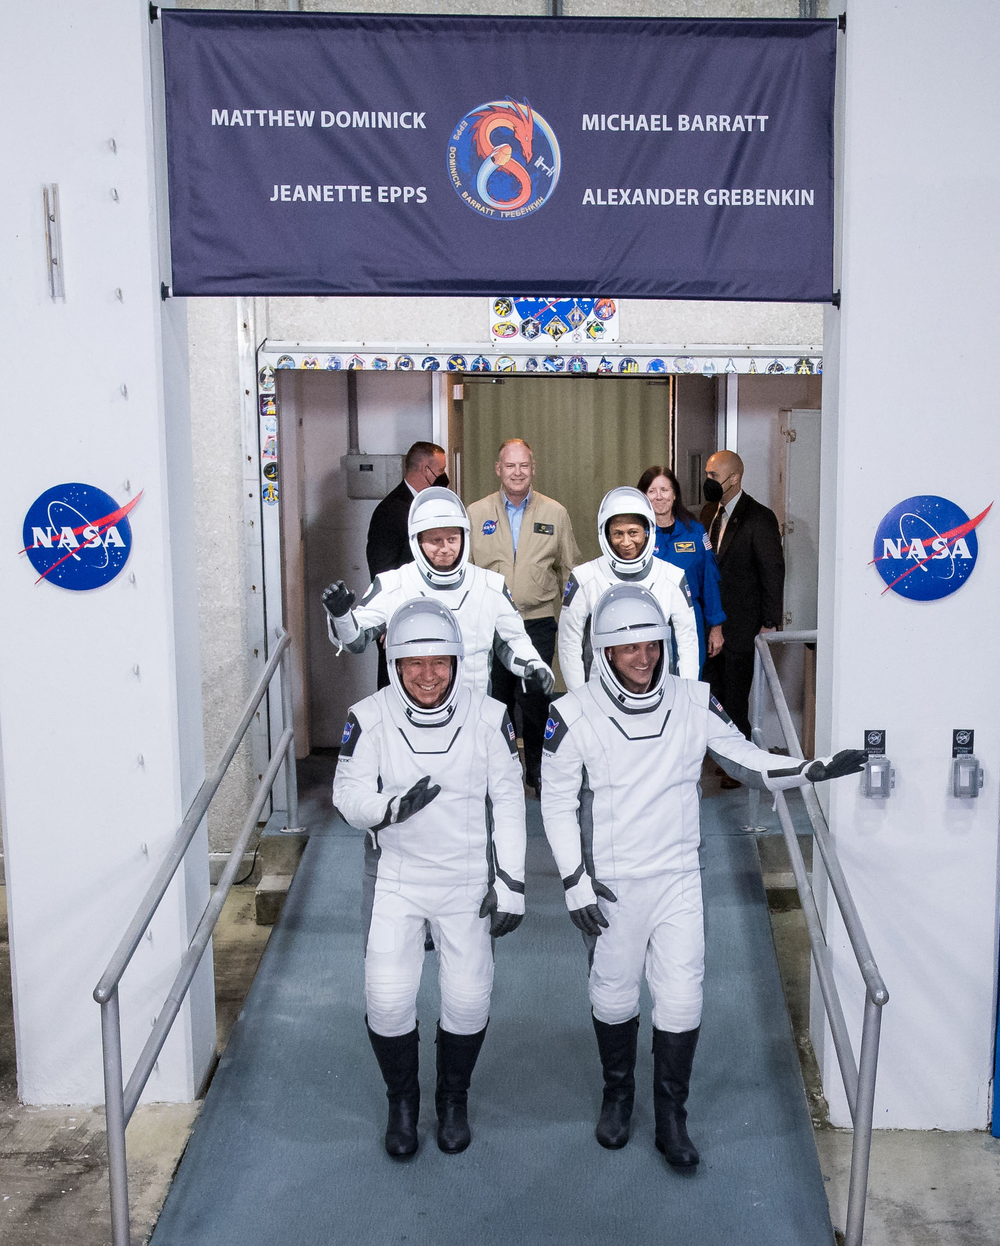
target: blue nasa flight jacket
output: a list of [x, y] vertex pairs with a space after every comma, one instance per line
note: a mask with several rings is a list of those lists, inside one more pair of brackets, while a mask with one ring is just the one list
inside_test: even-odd
[[703, 667], [706, 657], [706, 626], [711, 627], [725, 622], [726, 616], [722, 608], [719, 585], [720, 581], [718, 565], [703, 525], [693, 520], [688, 524], [677, 518], [671, 533], [657, 527], [655, 553], [657, 557], [682, 569], [686, 576], [691, 593], [697, 621], [699, 645], [699, 665]]

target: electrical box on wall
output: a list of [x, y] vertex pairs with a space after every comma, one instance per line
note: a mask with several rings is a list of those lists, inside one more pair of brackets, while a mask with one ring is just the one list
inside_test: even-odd
[[349, 497], [355, 499], [382, 499], [402, 480], [404, 456], [397, 454], [383, 454], [367, 455], [353, 452], [341, 457], [341, 464], [347, 474], [347, 492]]

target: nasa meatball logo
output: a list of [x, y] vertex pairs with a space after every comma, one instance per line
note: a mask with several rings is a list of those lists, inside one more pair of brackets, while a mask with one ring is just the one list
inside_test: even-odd
[[524, 100], [520, 103], [509, 98], [483, 103], [465, 115], [450, 136], [447, 152], [448, 175], [456, 192], [469, 209], [488, 220], [519, 220], [532, 214], [547, 203], [558, 182], [561, 164], [559, 144], [548, 122]]
[[346, 745], [350, 739], [353, 731], [353, 725], [350, 719], [348, 719], [343, 730], [341, 744]]
[[554, 720], [550, 717], [547, 721], [544, 731], [544, 739], [548, 741], [552, 739], [559, 725], [559, 720]]
[[482, 529], [482, 535], [490, 535], [494, 534], [497, 528], [497, 521], [488, 519], [483, 522]]
[[122, 506], [102, 489], [84, 483], [66, 483], [48, 489], [32, 503], [24, 519], [22, 538], [24, 543], [23, 551], [38, 574], [37, 584], [44, 580], [68, 590], [81, 591], [99, 588], [113, 580], [123, 569], [131, 553], [132, 535], [128, 515], [141, 499], [142, 492]]
[[978, 539], [975, 530], [989, 513], [993, 503], [972, 519], [955, 503], [936, 495], [919, 495], [906, 499], [888, 512], [879, 525], [875, 537], [872, 562], [886, 585], [883, 595], [891, 590], [901, 596], [916, 601], [938, 600], [952, 594], [967, 581], [975, 567], [978, 555]]

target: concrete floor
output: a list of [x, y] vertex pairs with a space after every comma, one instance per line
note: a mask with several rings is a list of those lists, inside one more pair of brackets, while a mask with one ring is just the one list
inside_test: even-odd
[[[0, 1242], [5, 1246], [110, 1246], [106, 1148], [103, 1107], [27, 1107], [17, 1102], [5, 887], [0, 887]], [[201, 1104], [140, 1104], [127, 1130], [128, 1167], [134, 1244], [147, 1241]], [[245, 885], [234, 888], [227, 900], [213, 940], [217, 1020], [217, 1049], [222, 1052], [255, 973], [271, 928], [254, 924], [254, 894], [257, 878], [252, 876]]]
[[[8, 946], [6, 940], [6, 892], [0, 886], [0, 1241], [7, 1246], [110, 1246], [103, 1111], [90, 1108], [31, 1108], [17, 1104]], [[1000, 1240], [1000, 1141], [983, 1132], [963, 1133], [877, 1131], [873, 1142], [865, 1246], [995, 1246]], [[835, 1226], [845, 1222], [852, 1136], [849, 1131], [831, 1129], [808, 1034], [809, 947], [803, 916], [787, 888], [787, 858], [780, 840], [769, 836], [760, 838], [762, 865], [769, 888], [772, 928], [814, 1123], [816, 1141]], [[156, 1218], [200, 1105], [145, 1105], [138, 1109], [127, 1132], [134, 1244], [145, 1242]], [[223, 1048], [254, 975], [270, 929], [255, 925], [253, 879], [230, 894], [214, 939], [219, 1051]], [[714, 789], [706, 776], [706, 792]]]

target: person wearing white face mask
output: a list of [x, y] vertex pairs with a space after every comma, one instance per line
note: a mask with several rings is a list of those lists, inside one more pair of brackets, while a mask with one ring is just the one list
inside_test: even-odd
[[590, 955], [589, 994], [605, 1085], [596, 1138], [611, 1150], [627, 1144], [634, 1098], [640, 986], [644, 972], [652, 995], [655, 1143], [670, 1165], [681, 1169], [696, 1166], [700, 1157], [687, 1132], [685, 1107], [701, 1019], [705, 945], [698, 847], [700, 842], [699, 781], [706, 752], [738, 779], [772, 792], [861, 771], [865, 752], [847, 749], [833, 757], [810, 761], [776, 757], [754, 746], [740, 734], [705, 684], [668, 675], [664, 647], [671, 633], [664, 612], [650, 591], [633, 584], [619, 584], [604, 592], [594, 606], [592, 629], [594, 663], [587, 683], [552, 702], [543, 757], [541, 802], [544, 829], [562, 880], [571, 920], [582, 932]]
[[437, 601], [421, 597], [403, 604], [392, 616], [385, 636], [390, 685], [352, 707], [344, 730], [333, 790], [333, 801], [348, 823], [366, 831], [365, 892], [365, 992], [368, 1035], [386, 1084], [390, 1111], [384, 1145], [393, 1158], [404, 1159], [416, 1152], [419, 1097], [416, 1002], [425, 950], [425, 925], [429, 923], [440, 958], [441, 1012], [437, 1035], [437, 1142], [448, 1154], [464, 1150], [471, 1140], [466, 1107], [470, 1078], [486, 1033], [494, 969], [492, 940], [515, 930], [524, 911], [525, 809], [514, 730], [503, 706], [472, 689], [463, 679], [463, 642], [457, 619]]
[[648, 589], [660, 603], [672, 627], [677, 655], [677, 673], [684, 679], [698, 679], [699, 661], [697, 622], [686, 577], [678, 567], [655, 557], [656, 523], [650, 500], [636, 488], [620, 487], [607, 492], [598, 510], [598, 533], [602, 556], [575, 568], [567, 582], [558, 628], [560, 669], [570, 691], [583, 685], [588, 675], [590, 658], [587, 626], [597, 600], [606, 589], [618, 583], [636, 583]]

